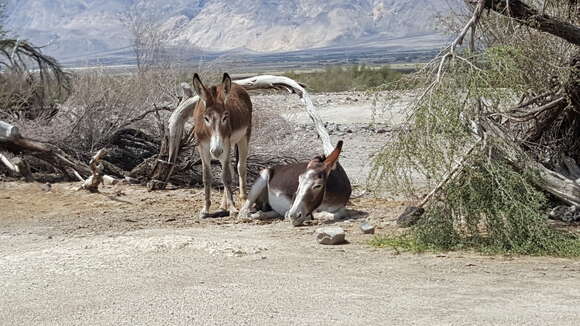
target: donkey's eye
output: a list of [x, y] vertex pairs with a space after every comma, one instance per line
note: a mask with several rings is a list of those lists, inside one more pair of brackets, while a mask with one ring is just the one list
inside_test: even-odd
[[313, 186], [312, 189], [315, 190], [319, 190], [324, 186], [321, 184], [317, 184]]
[[210, 123], [210, 120], [208, 116], [205, 116], [204, 119], [206, 123]]
[[226, 123], [229, 117], [227, 115], [222, 118], [222, 123]]

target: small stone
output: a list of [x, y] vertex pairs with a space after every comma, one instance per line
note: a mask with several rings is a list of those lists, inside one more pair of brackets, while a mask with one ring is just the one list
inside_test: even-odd
[[360, 230], [365, 234], [374, 234], [375, 230], [375, 226], [365, 222], [366, 223], [361, 224], [360, 226]]
[[349, 133], [353, 133], [354, 132], [350, 129], [346, 129], [348, 130], [345, 132]]
[[375, 133], [379, 134], [386, 133], [386, 130], [382, 128], [379, 129], [375, 131], [377, 132]]
[[41, 184], [40, 187], [41, 190], [47, 192], [51, 191], [51, 184], [47, 183], [43, 184]]
[[325, 245], [337, 245], [345, 242], [345, 231], [340, 227], [326, 227], [317, 229], [315, 233], [318, 243]]

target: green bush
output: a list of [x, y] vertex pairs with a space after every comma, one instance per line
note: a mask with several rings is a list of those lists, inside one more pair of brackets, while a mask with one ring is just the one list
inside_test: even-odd
[[328, 66], [322, 71], [301, 73], [291, 72], [284, 74], [288, 77], [304, 83], [314, 92], [336, 92], [354, 90], [365, 90], [383, 85], [397, 80], [401, 77], [401, 73], [393, 70], [387, 66], [377, 67], [371, 67], [364, 65], [349, 66], [351, 67], [335, 66]]

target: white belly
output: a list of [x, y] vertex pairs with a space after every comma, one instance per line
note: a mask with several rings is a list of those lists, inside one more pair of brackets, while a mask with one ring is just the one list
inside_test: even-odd
[[291, 199], [280, 193], [275, 193], [269, 190], [268, 195], [268, 200], [270, 205], [272, 209], [281, 215], [284, 216], [286, 213], [290, 208], [292, 204], [292, 203]]

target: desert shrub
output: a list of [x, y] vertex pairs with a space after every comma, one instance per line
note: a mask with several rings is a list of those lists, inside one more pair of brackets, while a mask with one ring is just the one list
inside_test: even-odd
[[[531, 57], [545, 74], [563, 79], [568, 73], [562, 69], [562, 54], [556, 57], [537, 55], [531, 56], [528, 43], [490, 46], [478, 54], [466, 52], [459, 53], [471, 61], [453, 60], [446, 63], [439, 80], [433, 83], [439, 71], [439, 59], [434, 62], [412, 79], [430, 81], [417, 91], [417, 100], [411, 108], [408, 119], [409, 127], [399, 133], [392, 143], [387, 143], [380, 154], [376, 155], [369, 185], [373, 189], [396, 189], [408, 198], [417, 198], [446, 178], [447, 174], [473, 145], [476, 149], [467, 158], [458, 176], [444, 186], [430, 203], [419, 223], [403, 236], [390, 236], [374, 239], [373, 244], [379, 246], [394, 246], [415, 250], [435, 249], [442, 250], [469, 248], [484, 252], [568, 256], [580, 256], [580, 240], [573, 234], [554, 229], [548, 222], [547, 212], [552, 204], [538, 186], [536, 171], [521, 171], [497, 154], [493, 140], [474, 137], [474, 122], [492, 113], [499, 117], [516, 104], [520, 93], [539, 94], [550, 88], [550, 81], [544, 78], [540, 81], [535, 77], [537, 72], [526, 63]], [[510, 125], [514, 134], [525, 133], [525, 125]], [[548, 152], [544, 146], [541, 153], [528, 152], [529, 160]]]
[[[180, 95], [179, 83], [176, 79], [179, 74], [172, 70], [150, 70], [144, 73], [119, 74], [110, 72], [105, 69], [98, 68], [75, 73], [71, 77], [71, 85], [70, 94], [56, 106], [55, 114], [35, 118], [21, 117], [9, 121], [17, 126], [25, 136], [51, 142], [83, 161], [87, 161], [94, 152], [107, 145], [115, 134], [125, 128], [133, 128], [138, 129], [151, 136], [156, 137], [160, 135], [159, 122], [155, 114], [150, 114], [140, 119], [145, 111], [152, 110], [156, 107], [173, 106], [177, 103]], [[166, 121], [170, 111], [159, 111], [161, 121]]]
[[364, 65], [349, 66], [351, 67], [335, 66], [328, 66], [322, 71], [301, 73], [291, 72], [287, 73], [286, 76], [304, 83], [314, 92], [334, 92], [354, 90], [365, 90], [372, 88], [391, 82], [400, 78], [401, 73], [393, 70], [387, 66], [377, 67], [377, 68]]

